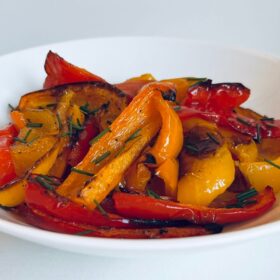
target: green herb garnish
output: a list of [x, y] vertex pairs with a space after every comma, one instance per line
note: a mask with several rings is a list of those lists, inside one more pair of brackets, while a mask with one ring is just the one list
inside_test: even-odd
[[14, 137], [14, 141], [16, 142], [25, 143], [26, 145], [26, 141], [23, 139], [16, 137]]
[[266, 159], [263, 160], [276, 168], [280, 169], [280, 165], [277, 164], [270, 160]]
[[141, 130], [141, 128], [138, 129], [124, 142], [127, 143], [130, 141], [131, 141], [140, 136], [139, 133]]
[[57, 186], [61, 184], [60, 183], [53, 180], [53, 178], [46, 175], [44, 175], [40, 174], [39, 176], [41, 177], [50, 183], [50, 184], [57, 185]]
[[236, 118], [237, 120], [238, 121], [243, 124], [249, 126], [251, 126], [251, 124], [246, 120], [242, 118], [238, 117]]
[[220, 144], [219, 140], [212, 134], [213, 133], [207, 132], [207, 136], [208, 136], [210, 140], [213, 140], [211, 141], [218, 145], [220, 145]]
[[27, 138], [28, 138], [32, 130], [33, 129], [29, 129], [26, 134], [24, 138], [22, 139], [26, 142], [27, 142]]
[[8, 104], [8, 106], [12, 112], [13, 111], [15, 110], [15, 106], [14, 108], [11, 104]]
[[58, 113], [56, 115], [58, 123], [59, 130], [63, 129], [62, 128], [62, 122], [60, 117]]
[[257, 195], [259, 193], [256, 191], [257, 190], [253, 188], [245, 192], [237, 194], [236, 197], [239, 202], [244, 202], [244, 201]]
[[49, 190], [52, 191], [54, 190], [54, 188], [51, 184], [46, 181], [48, 180], [43, 180], [45, 179], [40, 176], [37, 176], [35, 179], [40, 185]]
[[274, 120], [274, 118], [265, 116], [259, 120], [264, 121], [273, 122]]
[[93, 230], [86, 230], [79, 232], [75, 233], [75, 235], [82, 236], [87, 235], [94, 232]]
[[44, 125], [41, 123], [35, 123], [29, 122], [28, 124], [27, 122], [27, 127], [32, 128], [40, 128]]
[[100, 109], [101, 108], [97, 108], [92, 110], [89, 109], [89, 103], [87, 103], [85, 104], [81, 106], [80, 105], [80, 109], [84, 114], [89, 115], [95, 115]]
[[106, 152], [94, 160], [92, 162], [97, 165], [98, 164], [104, 160], [109, 156], [110, 156], [111, 152], [109, 151]]
[[180, 111], [181, 110], [181, 106], [175, 106], [172, 108], [176, 111]]
[[72, 167], [71, 170], [72, 171], [83, 175], [90, 176], [94, 176], [94, 174], [86, 171], [82, 170]]
[[256, 131], [257, 135], [256, 133], [256, 139], [255, 139], [258, 144], [262, 143], [261, 142], [261, 128], [260, 124], [257, 124], [256, 127]]
[[94, 199], [93, 202], [94, 202], [96, 206], [99, 211], [103, 216], [108, 217], [108, 214], [100, 204]]
[[157, 199], [161, 199], [161, 197], [155, 192], [149, 188], [147, 188], [147, 195], [153, 198]]
[[80, 123], [80, 122], [79, 120], [77, 125], [73, 123], [72, 119], [71, 122], [72, 128], [73, 128], [80, 131], [84, 130], [84, 128]]
[[118, 152], [115, 154], [115, 159], [117, 157], [124, 151], [126, 146], [124, 144], [124, 146], [120, 148]]
[[99, 134], [94, 138], [91, 140], [90, 140], [89, 144], [91, 145], [95, 143], [101, 138], [108, 132], [112, 132], [111, 131], [110, 127], [109, 127], [105, 129]]

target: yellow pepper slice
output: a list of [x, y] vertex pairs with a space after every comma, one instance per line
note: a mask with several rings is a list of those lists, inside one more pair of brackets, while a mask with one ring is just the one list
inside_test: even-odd
[[[162, 92], [166, 92], [172, 90], [172, 88], [169, 84], [163, 83], [150, 83], [142, 88], [138, 95], [133, 99], [129, 106], [125, 108], [123, 112], [117, 117], [110, 127], [111, 128], [94, 142], [84, 159], [76, 167], [76, 168], [90, 173], [97, 174], [98, 171], [115, 157], [118, 152], [125, 146], [126, 142], [135, 132], [151, 122], [155, 122], [158, 123], [158, 130], [160, 127], [160, 122], [155, 121], [160, 119], [159, 112], [154, 107], [154, 100], [158, 100], [162, 99]], [[57, 191], [60, 195], [75, 198], [88, 179], [88, 177], [82, 174], [79, 174], [75, 172], [71, 172], [64, 182], [58, 187]], [[102, 156], [109, 152], [109, 153], [104, 160], [98, 164], [93, 164], [93, 160], [100, 158]]]
[[[273, 187], [275, 193], [280, 191], [280, 169], [267, 162], [263, 161], [260, 162], [248, 162], [240, 163], [239, 168], [242, 173], [251, 186], [255, 188], [259, 191], [260, 191], [264, 190], [267, 186]], [[271, 161], [277, 165], [280, 165], [280, 157], [275, 160]]]
[[168, 159], [164, 162], [156, 169], [155, 174], [163, 180], [165, 184], [165, 194], [171, 197], [176, 198], [177, 192], [178, 177], [179, 171], [179, 165], [177, 160], [173, 158], [169, 158], [171, 159]]
[[234, 179], [235, 173], [235, 166], [231, 154], [226, 145], [224, 145], [217, 149], [215, 153], [203, 158], [195, 158], [189, 155], [191, 163], [190, 171], [179, 180], [177, 200], [182, 203], [187, 203], [208, 206], [217, 196], [221, 194], [230, 186]]
[[84, 205], [91, 209], [96, 207], [96, 202], [99, 203], [114, 189], [123, 178], [126, 171], [132, 163], [139, 155], [142, 150], [151, 140], [154, 137], [158, 130], [158, 125], [157, 120], [149, 124], [141, 130], [141, 134], [138, 138], [133, 141], [132, 146], [118, 156], [109, 163], [102, 168], [93, 178], [90, 183], [83, 188], [81, 192], [80, 197], [77, 201], [78, 203], [82, 199]]

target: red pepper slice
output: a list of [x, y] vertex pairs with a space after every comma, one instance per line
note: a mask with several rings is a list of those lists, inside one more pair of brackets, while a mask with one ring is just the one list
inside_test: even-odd
[[78, 140], [73, 147], [69, 155], [68, 162], [71, 166], [76, 166], [84, 157], [88, 151], [90, 147], [89, 143], [94, 137], [98, 135], [99, 131], [97, 127], [96, 122], [94, 118], [91, 118], [87, 120], [85, 124], [84, 129], [79, 135], [79, 139]]
[[144, 219], [173, 220], [173, 219], [186, 220], [195, 224], [205, 224], [214, 223], [223, 225], [224, 224], [247, 221], [248, 220], [259, 216], [271, 209], [276, 199], [271, 187], [267, 187], [263, 192], [253, 198], [257, 200], [256, 204], [246, 206], [243, 208], [212, 208], [187, 204], [182, 204], [174, 202], [156, 199], [147, 196], [122, 193], [115, 193], [113, 198], [117, 212], [125, 217], [132, 218], [136, 217]]
[[230, 111], [234, 108], [239, 106], [243, 103], [249, 98], [250, 94], [250, 90], [243, 85], [239, 83], [224, 83], [212, 84], [212, 80], [207, 80], [207, 81], [199, 83], [189, 88], [185, 99], [182, 104], [188, 107], [199, 109], [205, 111], [214, 111], [216, 112], [223, 111], [221, 112]]
[[0, 188], [12, 180], [16, 178], [16, 175], [14, 165], [12, 159], [10, 150], [10, 146], [13, 142], [14, 137], [17, 135], [17, 131], [13, 125], [10, 125], [5, 128], [1, 130], [0, 131]]
[[91, 73], [86, 70], [73, 65], [68, 62], [61, 57], [57, 54], [50, 51], [49, 52], [46, 58], [45, 65], [45, 70], [47, 74], [44, 84], [44, 88], [47, 88], [59, 85], [76, 82], [91, 81], [100, 81], [105, 82], [105, 80], [98, 76]]
[[[233, 112], [229, 112], [219, 113], [211, 111], [204, 111], [184, 106], [180, 106], [179, 110], [177, 112], [180, 118], [183, 123], [191, 118], [201, 118], [213, 122], [217, 123], [219, 126], [231, 129], [244, 134], [248, 135], [252, 137], [257, 138], [258, 133], [260, 133], [260, 136], [264, 138], [280, 138], [280, 120], [274, 120], [273, 123], [266, 123], [265, 121], [257, 120], [243, 116], [237, 114]], [[259, 132], [257, 131], [259, 126]]]
[[108, 213], [106, 216], [97, 210], [93, 211], [90, 211], [86, 208], [67, 199], [67, 198], [60, 196], [54, 192], [46, 189], [40, 185], [34, 182], [29, 182], [25, 190], [25, 201], [28, 206], [41, 212], [53, 216], [68, 222], [73, 222], [91, 225], [94, 226], [104, 226], [120, 228], [133, 228], [136, 226], [127, 219], [125, 219], [117, 215]]
[[74, 234], [80, 236], [89, 236], [93, 237], [114, 238], [139, 239], [172, 238], [198, 236], [210, 234], [215, 233], [211, 228], [193, 225], [181, 228], [174, 227], [168, 228], [160, 228], [138, 229], [129, 229], [107, 228], [106, 229], [83, 224], [79, 224], [71, 222], [66, 222], [60, 219], [53, 217], [34, 209], [22, 206], [19, 209], [19, 211], [24, 217], [27, 222], [39, 228], [51, 231], [70, 234]]

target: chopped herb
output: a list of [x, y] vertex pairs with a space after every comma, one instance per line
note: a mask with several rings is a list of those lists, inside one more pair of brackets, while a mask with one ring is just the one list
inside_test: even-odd
[[14, 137], [14, 141], [16, 142], [25, 143], [27, 142], [23, 139], [16, 137]]
[[212, 134], [213, 133], [207, 132], [207, 136], [208, 136], [210, 140], [212, 140], [215, 144], [220, 145], [220, 144], [219, 140]]
[[49, 190], [53, 191], [54, 189], [54, 187], [49, 183], [41, 177], [39, 176], [38, 175], [35, 179], [40, 185]]
[[73, 128], [80, 131], [84, 130], [84, 127], [79, 124], [79, 123], [78, 121], [78, 125], [74, 124], [72, 120], [71, 119], [71, 124], [72, 128]]
[[236, 197], [239, 202], [244, 202], [244, 201], [257, 195], [259, 193], [256, 191], [257, 190], [253, 188], [245, 192], [237, 194]]
[[149, 188], [147, 188], [147, 195], [153, 198], [157, 199], [161, 199], [161, 197], [155, 192]]
[[40, 177], [41, 177], [50, 183], [54, 185], [60, 185], [60, 183], [53, 180], [54, 179], [46, 175], [42, 175], [41, 173]]
[[88, 176], [94, 176], [94, 174], [86, 171], [82, 170], [72, 167], [71, 170], [71, 171], [81, 174]]
[[120, 148], [118, 152], [115, 154], [115, 158], [119, 156], [125, 149], [125, 144], [124, 146]]
[[58, 123], [59, 130], [63, 129], [62, 128], [62, 122], [60, 117], [58, 113], [56, 115]]
[[238, 117], [236, 118], [237, 120], [238, 121], [243, 124], [249, 126], [251, 126], [251, 124], [246, 120], [242, 118]]
[[141, 128], [138, 129], [124, 142], [127, 143], [130, 141], [131, 141], [140, 136], [139, 133], [141, 130]]
[[16, 109], [10, 104], [8, 104], [8, 106], [12, 112], [13, 111]]
[[94, 232], [93, 230], [86, 230], [79, 232], [75, 233], [75, 235], [82, 236], [87, 235]]
[[69, 118], [69, 124], [68, 122], [69, 126], [69, 130], [68, 133], [69, 137], [72, 137], [73, 132], [73, 128], [72, 117]]
[[111, 132], [110, 127], [109, 127], [105, 129], [99, 134], [89, 142], [90, 144], [91, 145], [95, 143], [108, 132]]
[[[84, 114], [89, 115], [94, 115], [101, 109], [99, 108], [98, 108], [91, 110], [89, 108], [89, 103], [87, 103], [85, 104], [81, 106], [80, 105], [80, 109]], [[102, 106], [103, 106], [102, 104], [101, 108]]]
[[261, 138], [261, 128], [260, 124], [257, 124], [256, 127], [256, 138], [255, 139], [258, 144], [260, 144], [262, 139]]
[[110, 156], [111, 152], [109, 151], [106, 152], [94, 160], [92, 162], [97, 165], [98, 164], [104, 160], [109, 156]]
[[29, 129], [26, 134], [24, 138], [22, 139], [26, 142], [27, 142], [27, 138], [28, 138], [32, 130], [33, 129]]
[[274, 121], [274, 118], [265, 116], [259, 120], [263, 121], [267, 121], [272, 122]]
[[146, 161], [145, 159], [144, 163], [149, 164], [156, 164], [156, 160], [154, 156], [152, 154], [148, 153], [146, 155]]
[[27, 143], [30, 144], [31, 144], [40, 138], [40, 136], [38, 136], [32, 139], [32, 140]]
[[41, 123], [35, 123], [29, 122], [28, 124], [27, 122], [27, 127], [32, 128], [40, 128], [44, 125]]
[[280, 169], [280, 165], [277, 164], [270, 160], [266, 159], [263, 160], [276, 168]]
[[95, 204], [97, 208], [103, 216], [108, 217], [108, 214], [100, 204], [94, 199], [93, 201]]
[[188, 144], [186, 144], [184, 145], [187, 151], [191, 151], [197, 153], [199, 152], [199, 148], [194, 145]]
[[172, 108], [176, 111], [180, 111], [181, 110], [181, 106], [175, 106]]
[[54, 103], [49, 103], [51, 104], [48, 104], [44, 107], [51, 108], [49, 107], [54, 107], [58, 104]]

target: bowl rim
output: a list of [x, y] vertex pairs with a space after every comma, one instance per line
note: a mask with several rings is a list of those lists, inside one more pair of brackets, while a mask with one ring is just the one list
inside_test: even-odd
[[[0, 232], [6, 233], [19, 238], [41, 244], [52, 243], [67, 246], [73, 246], [73, 248], [82, 248], [88, 250], [89, 248], [108, 251], [118, 251], [120, 250], [129, 252], [136, 251], [140, 252], [145, 251], [166, 251], [171, 249], [176, 250], [181, 250], [203, 248], [209, 248], [214, 246], [229, 245], [237, 241], [241, 242], [254, 238], [276, 233], [280, 231], [280, 221], [275, 221], [245, 229], [211, 235], [203, 236], [179, 238], [163, 239], [141, 239], [114, 239], [95, 237], [85, 237], [53, 232], [44, 230], [20, 223], [4, 220], [0, 216]], [[158, 41], [172, 40], [194, 46], [196, 45], [226, 50], [240, 53], [254, 57], [257, 57], [276, 62], [280, 64], [280, 56], [248, 48], [238, 47], [233, 45], [216, 43], [217, 42], [188, 39], [182, 37], [154, 36], [110, 36], [102, 37], [87, 38], [75, 40], [69, 40], [48, 44], [35, 46], [7, 53], [0, 55], [0, 61], [15, 55], [20, 55], [26, 52], [30, 52], [44, 48], [54, 49], [60, 47], [65, 44], [85, 43], [95, 41], [116, 40], [147, 41], [145, 40]]]

